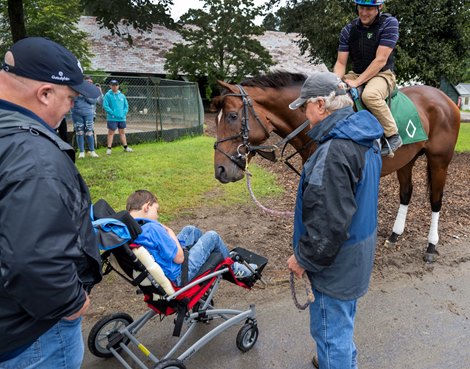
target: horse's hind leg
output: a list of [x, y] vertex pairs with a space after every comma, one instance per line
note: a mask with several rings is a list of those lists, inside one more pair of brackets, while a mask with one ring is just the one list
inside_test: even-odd
[[397, 171], [397, 177], [399, 181], [400, 189], [400, 205], [394, 224], [392, 232], [388, 239], [385, 242], [385, 246], [389, 246], [393, 245], [397, 242], [399, 237], [404, 231], [408, 209], [408, 206], [410, 202], [413, 190], [412, 177], [412, 169], [417, 158], [417, 157], [410, 162], [406, 165], [398, 170]]
[[439, 254], [436, 248], [439, 240], [438, 227], [439, 216], [442, 204], [443, 193], [447, 175], [448, 166], [450, 162], [451, 158], [447, 161], [440, 157], [428, 157], [428, 179], [430, 186], [430, 192], [429, 190], [432, 215], [430, 228], [428, 236], [428, 246], [424, 256], [424, 261], [430, 263], [436, 261]]

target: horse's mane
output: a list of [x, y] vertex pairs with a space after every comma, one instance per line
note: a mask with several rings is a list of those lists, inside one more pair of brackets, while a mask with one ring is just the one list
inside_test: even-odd
[[277, 88], [286, 87], [294, 85], [298, 85], [303, 84], [307, 77], [303, 74], [299, 73], [294, 73], [278, 70], [271, 73], [256, 77], [250, 78], [245, 80], [240, 83], [243, 86], [257, 87], [266, 88]]
[[[272, 88], [280, 88], [301, 85], [304, 83], [307, 77], [306, 75], [299, 73], [293, 73], [281, 70], [278, 70], [271, 73], [247, 79], [241, 82], [240, 85], [249, 87]], [[224, 103], [224, 97], [230, 92], [224, 88], [219, 96], [217, 96], [212, 99], [210, 109], [213, 111], [217, 111], [223, 107]]]

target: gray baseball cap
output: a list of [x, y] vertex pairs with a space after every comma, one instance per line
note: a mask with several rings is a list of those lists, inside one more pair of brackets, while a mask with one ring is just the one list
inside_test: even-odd
[[289, 108], [293, 110], [297, 109], [305, 103], [310, 98], [315, 98], [321, 96], [327, 96], [334, 91], [336, 96], [341, 95], [345, 95], [347, 92], [346, 88], [347, 88], [346, 84], [335, 74], [330, 72], [315, 72], [314, 74], [310, 75], [304, 83], [301, 89], [299, 98], [298, 98], [289, 105]]

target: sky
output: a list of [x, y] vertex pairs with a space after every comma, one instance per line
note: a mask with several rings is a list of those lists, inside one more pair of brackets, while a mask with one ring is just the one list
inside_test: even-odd
[[[173, 4], [174, 4], [172, 8], [171, 15], [174, 20], [178, 20], [180, 16], [184, 14], [189, 9], [202, 8], [205, 2], [201, 0], [173, 0]], [[255, 7], [264, 4], [269, 0], [254, 0]], [[261, 17], [256, 23], [260, 24], [262, 21]]]

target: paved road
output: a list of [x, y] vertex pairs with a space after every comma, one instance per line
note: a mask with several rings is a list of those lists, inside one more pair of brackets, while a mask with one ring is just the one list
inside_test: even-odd
[[[360, 369], [388, 369], [393, 368], [432, 369], [470, 369], [470, 350], [468, 344], [470, 333], [470, 262], [466, 261], [453, 269], [438, 264], [422, 278], [413, 277], [385, 283], [373, 280], [369, 293], [360, 300], [356, 328], [356, 341], [359, 351]], [[224, 305], [244, 309], [255, 300], [259, 300], [256, 305], [260, 335], [258, 342], [252, 350], [244, 354], [237, 350], [235, 341], [239, 327], [227, 330], [185, 362], [189, 369], [312, 369], [309, 360], [313, 351], [313, 344], [308, 331], [308, 312], [300, 312], [294, 307], [288, 290], [281, 291], [277, 296], [272, 296], [270, 290], [254, 290], [244, 295], [243, 301], [235, 301], [229, 298]], [[161, 322], [155, 321], [139, 336], [154, 353], [158, 354], [171, 342], [172, 318]], [[86, 351], [83, 369], [108, 369], [121, 367], [115, 359], [102, 360], [94, 357]], [[200, 332], [204, 332], [210, 327], [202, 326]]]

